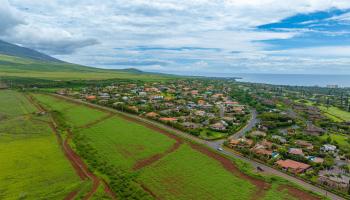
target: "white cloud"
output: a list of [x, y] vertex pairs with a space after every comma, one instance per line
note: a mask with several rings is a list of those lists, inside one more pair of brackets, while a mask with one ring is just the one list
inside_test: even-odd
[[[106, 0], [102, 1], [86, 0], [82, 1], [54, 0], [45, 1], [37, 0], [11, 0], [9, 5], [6, 0], [0, 0], [5, 2], [7, 10], [19, 12], [25, 19], [25, 24], [14, 23], [7, 29], [8, 34], [0, 33], [0, 38], [41, 50], [51, 54], [65, 54], [58, 57], [73, 62], [104, 67], [102, 63], [111, 63], [127, 59], [134, 60], [140, 62], [151, 59], [171, 64], [160, 67], [156, 65], [147, 67], [153, 70], [169, 70], [188, 71], [201, 69], [207, 72], [216, 71], [218, 68], [225, 71], [241, 71], [293, 70], [293, 65], [298, 65], [301, 71], [316, 70], [312, 66], [320, 63], [312, 56], [320, 55], [312, 52], [316, 50], [308, 50], [309, 54], [301, 54], [305, 49], [280, 52], [268, 52], [264, 50], [269, 46], [259, 40], [288, 39], [303, 34], [304, 30], [279, 32], [257, 31], [256, 26], [279, 21], [299, 13], [307, 13], [335, 8], [343, 9], [350, 8], [350, 2], [346, 0], [286, 0], [282, 2], [278, 0], [191, 0]], [[177, 47], [189, 47], [218, 48], [222, 50], [218, 52], [190, 50], [186, 52], [161, 50], [149, 52], [129, 49], [136, 46]], [[344, 57], [349, 58], [342, 50], [332, 52], [334, 58], [324, 63], [336, 62]], [[321, 52], [327, 49], [317, 49]], [[201, 66], [197, 63], [207, 63]], [[0, 10], [5, 7], [0, 5]], [[122, 49], [116, 51], [117, 47]], [[0, 29], [2, 25], [0, 21]]]

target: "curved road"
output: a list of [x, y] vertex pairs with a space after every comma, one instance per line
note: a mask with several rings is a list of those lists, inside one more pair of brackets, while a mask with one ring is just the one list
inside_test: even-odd
[[[259, 167], [263, 169], [266, 173], [278, 176], [283, 178], [310, 191], [323, 195], [333, 200], [345, 200], [344, 198], [313, 185], [291, 176], [280, 171], [265, 165], [249, 159], [238, 154], [231, 150], [225, 148], [221, 151], [217, 152], [236, 159], [239, 159], [251, 164], [254, 167]], [[163, 129], [167, 130], [179, 136], [204, 145], [210, 148], [210, 149], [217, 150], [217, 148], [222, 147], [222, 145], [225, 140], [211, 141], [207, 141], [178, 130], [170, 127], [166, 125], [135, 115], [123, 112], [110, 108], [75, 99], [68, 97], [54, 94], [55, 96], [69, 100], [75, 102], [84, 104], [111, 112], [130, 117], [136, 119], [145, 123], [151, 124]], [[254, 127], [258, 120], [256, 117], [256, 111], [252, 110], [252, 116], [246, 127], [240, 130], [237, 134], [243, 135], [253, 127]], [[240, 137], [235, 134], [230, 137], [235, 138]]]

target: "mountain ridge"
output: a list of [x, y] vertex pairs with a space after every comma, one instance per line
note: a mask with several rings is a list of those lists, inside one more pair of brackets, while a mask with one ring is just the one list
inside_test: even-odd
[[44, 61], [55, 62], [64, 63], [64, 61], [60, 60], [40, 52], [32, 49], [30, 48], [24, 47], [17, 45], [1, 40], [0, 41], [0, 54], [1, 54], [18, 57], [31, 59], [35, 60]]

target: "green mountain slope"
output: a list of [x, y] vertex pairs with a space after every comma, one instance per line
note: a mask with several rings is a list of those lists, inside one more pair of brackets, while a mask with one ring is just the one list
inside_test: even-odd
[[172, 78], [175, 76], [157, 74], [153, 74], [140, 71], [135, 72], [134, 70], [113, 70], [101, 69], [73, 64], [62, 62], [56, 62], [35, 60], [31, 59], [12, 56], [0, 54], [0, 77], [16, 77], [37, 78], [51, 80], [95, 80], [118, 79], [125, 79], [148, 80], [162, 80]]
[[23, 47], [13, 44], [0, 40], [0, 54], [2, 54], [19, 57], [32, 59], [37, 60], [45, 61], [58, 62], [64, 62], [57, 59], [47, 55], [34, 50], [29, 48]]

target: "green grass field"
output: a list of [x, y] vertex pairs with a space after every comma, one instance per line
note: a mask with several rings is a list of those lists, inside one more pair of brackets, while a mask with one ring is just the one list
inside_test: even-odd
[[216, 199], [220, 196], [220, 199], [250, 199], [256, 187], [248, 181], [237, 177], [233, 175], [222, 167], [219, 162], [212, 159], [192, 149], [187, 145], [183, 145], [179, 150], [162, 159], [158, 162], [144, 169], [139, 179], [161, 199], [177, 200], [198, 199]]
[[[348, 141], [349, 137], [347, 135], [339, 134], [329, 134], [330, 138], [331, 136], [332, 141], [333, 141], [337, 142], [340, 147], [340, 148], [348, 150], [350, 149], [350, 143]], [[326, 135], [325, 133], [321, 138], [321, 139], [326, 140], [328, 137], [327, 133]]]
[[40, 199], [62, 199], [73, 190], [81, 186], [81, 181], [70, 164], [66, 159], [57, 142], [55, 135], [49, 127], [47, 121], [47, 116], [36, 116], [32, 113], [36, 111], [35, 109], [22, 94], [12, 91], [6, 91], [2, 90], [0, 93], [0, 113], [3, 117], [0, 121], [0, 158], [1, 162], [0, 167], [0, 199], [31, 199], [35, 200]]
[[85, 106], [79, 105], [65, 101], [63, 101], [52, 96], [47, 95], [35, 94], [35, 98], [41, 102], [44, 106], [51, 110], [59, 111], [65, 117], [67, 122], [72, 125], [76, 127], [82, 126], [92, 122], [105, 116], [109, 114], [106, 113], [98, 110], [93, 109], [89, 109]]
[[7, 116], [10, 117], [18, 116], [32, 113], [36, 111], [35, 107], [27, 102], [26, 98], [22, 95], [18, 93], [7, 90], [0, 90], [0, 106], [0, 114], [3, 117]]
[[337, 122], [346, 121], [350, 121], [350, 112], [345, 111], [340, 109], [336, 107], [330, 107], [328, 108], [324, 106], [319, 106], [320, 109], [324, 112], [325, 112], [326, 116], [330, 117], [332, 119]]
[[172, 146], [175, 142], [175, 141], [146, 127], [127, 121], [119, 117], [114, 117], [87, 129], [81, 130], [81, 133], [85, 135], [91, 142], [93, 146], [108, 158], [110, 162], [119, 166], [130, 169], [137, 161], [148, 158], [155, 154], [164, 152]]

